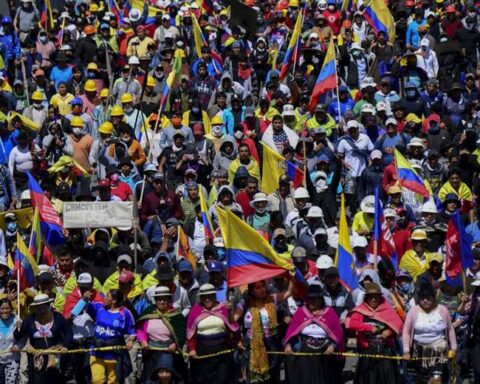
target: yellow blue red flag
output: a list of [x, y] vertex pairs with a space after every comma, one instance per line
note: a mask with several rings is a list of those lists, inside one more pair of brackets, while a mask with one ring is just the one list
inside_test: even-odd
[[395, 39], [395, 31], [394, 20], [392, 15], [384, 0], [371, 0], [368, 4], [363, 11], [363, 15], [368, 22], [372, 28], [376, 36], [378, 36], [378, 33], [382, 31], [386, 33], [390, 42], [393, 43]]

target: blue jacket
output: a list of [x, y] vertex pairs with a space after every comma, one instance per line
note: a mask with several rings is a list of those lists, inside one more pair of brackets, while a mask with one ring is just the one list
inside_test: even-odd
[[15, 33], [0, 36], [0, 53], [4, 58], [6, 65], [10, 60], [19, 59], [21, 56], [21, 50], [19, 36]]

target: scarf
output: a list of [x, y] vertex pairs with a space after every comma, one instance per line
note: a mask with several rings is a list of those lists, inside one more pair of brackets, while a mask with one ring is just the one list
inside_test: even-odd
[[[263, 328], [259, 308], [251, 304], [249, 308], [252, 318], [252, 334], [250, 358], [250, 369], [252, 380], [252, 382], [257, 382], [269, 379], [269, 362], [266, 348], [263, 336]], [[269, 320], [269, 326], [271, 330], [276, 330], [278, 325], [275, 304], [271, 296], [268, 296], [265, 301], [265, 308], [268, 314]]]
[[242, 79], [242, 80], [246, 80], [250, 77], [252, 69], [248, 67], [244, 69], [242, 69], [239, 65], [238, 70], [238, 77]]

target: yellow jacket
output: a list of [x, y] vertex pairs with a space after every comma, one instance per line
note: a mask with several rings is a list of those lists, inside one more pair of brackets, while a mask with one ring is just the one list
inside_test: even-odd
[[[105, 294], [112, 289], [118, 289], [119, 287], [119, 273], [120, 272], [116, 271], [110, 275], [106, 280], [103, 286], [102, 292]], [[141, 277], [137, 274], [135, 273], [134, 287], [140, 287], [141, 289], [142, 282]]]
[[309, 129], [324, 128], [326, 132], [327, 136], [331, 136], [332, 130], [336, 128], [336, 124], [334, 119], [328, 114], [326, 114], [327, 122], [322, 124], [319, 123], [314, 116], [312, 118], [308, 119], [306, 125], [307, 129]]
[[[209, 117], [206, 111], [202, 111], [202, 117], [204, 128], [204, 133], [206, 134], [210, 134], [211, 130], [211, 122]], [[189, 110], [185, 112], [184, 113], [182, 117], [182, 125], [186, 127], [190, 127], [190, 115], [191, 111]]]
[[74, 99], [74, 95], [68, 93], [64, 96], [63, 97], [58, 93], [52, 96], [50, 100], [50, 104], [55, 105], [57, 105], [59, 109], [59, 113], [64, 116], [68, 115], [71, 111], [71, 107], [70, 102]]
[[429, 260], [432, 254], [433, 253], [425, 252], [425, 260], [420, 260], [414, 250], [410, 249], [411, 250], [406, 251], [402, 257], [399, 266], [400, 269], [405, 269], [412, 277], [415, 282], [417, 277], [427, 270], [429, 264]]
[[236, 172], [240, 166], [244, 166], [247, 170], [250, 176], [256, 178], [259, 182], [260, 184], [260, 171], [258, 162], [254, 159], [252, 157], [248, 165], [241, 164], [239, 158], [235, 158], [231, 163], [228, 170], [228, 174], [229, 184], [233, 183], [234, 177]]

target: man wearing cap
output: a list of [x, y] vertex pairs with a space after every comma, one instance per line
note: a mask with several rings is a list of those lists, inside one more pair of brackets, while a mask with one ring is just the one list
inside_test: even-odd
[[117, 196], [112, 194], [111, 191], [111, 185], [109, 179], [103, 179], [98, 182], [98, 196], [96, 197], [96, 201], [100, 201], [107, 202], [114, 201], [121, 202], [122, 200]]
[[[62, 313], [64, 308], [65, 302], [65, 298], [61, 292], [57, 288], [55, 284], [55, 280], [54, 276], [50, 271], [46, 270], [47, 271], [40, 272], [37, 278], [39, 293], [47, 294], [53, 301], [53, 306], [58, 313]], [[39, 268], [41, 267], [39, 264]]]
[[190, 302], [193, 306], [197, 301], [197, 297], [198, 291], [200, 286], [198, 282], [194, 277], [194, 272], [192, 264], [187, 260], [182, 258], [177, 265], [177, 270], [179, 275], [178, 280], [180, 285], [180, 289], [186, 291]]
[[318, 104], [315, 106], [313, 118], [312, 117], [306, 121], [306, 126], [309, 131], [314, 130], [318, 128], [323, 128], [330, 139], [334, 138], [333, 134], [336, 127], [335, 121], [331, 115], [326, 112], [326, 106], [323, 104]]
[[357, 190], [358, 179], [368, 163], [368, 158], [369, 154], [374, 148], [373, 144], [367, 135], [359, 132], [359, 123], [354, 120], [347, 122], [348, 134], [343, 136], [340, 140], [338, 146], [338, 154], [342, 161], [343, 165], [346, 170], [346, 176], [344, 192], [349, 198], [351, 211], [354, 212], [356, 205], [356, 199], [355, 195]]
[[324, 229], [323, 213], [322, 209], [317, 206], [310, 206], [307, 211], [305, 218], [306, 225], [299, 231], [299, 222], [296, 223], [297, 227], [296, 229], [299, 233], [297, 242], [296, 246], [301, 246], [307, 250], [307, 252], [312, 253], [311, 251], [315, 248], [315, 234], [317, 230], [321, 228]]
[[373, 268], [374, 256], [368, 252], [368, 242], [366, 238], [362, 236], [355, 236], [352, 241], [352, 248], [353, 252], [355, 269], [358, 277], [365, 269]]
[[84, 132], [91, 135], [93, 131], [93, 121], [91, 115], [84, 111], [84, 106], [82, 98], [76, 97], [70, 102], [71, 106], [71, 112], [65, 116], [71, 122], [74, 117], [77, 116], [83, 120], [84, 124]]
[[403, 201], [402, 196], [402, 188], [397, 185], [393, 185], [388, 188], [388, 199], [385, 204], [385, 208], [397, 209], [400, 208], [404, 209], [407, 213], [407, 217], [409, 222], [416, 223], [416, 218], [415, 213], [412, 207], [407, 203]]
[[113, 85], [112, 91], [112, 95], [111, 95], [114, 99], [116, 104], [121, 104], [121, 96], [127, 93], [131, 94], [135, 100], [139, 100], [141, 95], [142, 87], [141, 83], [133, 76], [130, 65], [125, 65], [122, 69], [121, 77], [116, 80]]
[[252, 158], [248, 144], [242, 143], [238, 149], [238, 157], [231, 162], [228, 169], [229, 181], [231, 183], [233, 183], [237, 172], [241, 167], [245, 168], [248, 172], [248, 176], [254, 177], [258, 180], [260, 180], [260, 170], [258, 162]]
[[281, 175], [279, 179], [279, 185], [278, 189], [274, 192], [268, 195], [269, 207], [269, 211], [280, 211], [284, 218], [287, 217], [288, 213], [295, 209], [295, 202], [290, 186], [290, 178], [286, 175]]
[[215, 289], [216, 293], [216, 298], [218, 302], [224, 302], [228, 300], [228, 291], [226, 279], [224, 278], [223, 267], [222, 263], [218, 262], [219, 261], [215, 261], [207, 264], [207, 268], [209, 273], [209, 283], [213, 285]]
[[426, 251], [426, 244], [428, 240], [427, 233], [422, 229], [415, 229], [412, 234], [410, 238], [413, 246], [413, 249], [407, 251], [401, 258], [399, 264], [399, 269], [405, 269], [412, 277], [415, 282], [418, 276], [427, 270], [432, 253]]
[[339, 273], [336, 267], [332, 266], [324, 271], [323, 274], [325, 285], [324, 284], [323, 295], [325, 305], [333, 308], [341, 321], [345, 320], [347, 314], [355, 305], [351, 294], [340, 282]]
[[168, 213], [167, 217], [174, 217], [178, 219], [183, 218], [183, 213], [179, 197], [172, 191], [166, 188], [164, 177], [162, 174], [157, 172], [153, 177], [153, 190], [144, 196], [140, 210], [140, 217], [143, 223], [150, 219], [152, 219], [156, 216], [159, 205], [164, 204], [168, 209]]
[[132, 256], [128, 253], [124, 252], [121, 252], [117, 259], [117, 270], [110, 275], [106, 280], [103, 285], [102, 292], [105, 294], [112, 289], [118, 289], [119, 285], [119, 277], [122, 273], [126, 272], [130, 272], [134, 274], [133, 287], [137, 288], [137, 287], [141, 288], [141, 278], [138, 274], [134, 273], [134, 264]]
[[393, 155], [395, 147], [400, 144], [407, 145], [409, 141], [407, 137], [403, 132], [399, 133], [397, 130], [397, 121], [393, 118], [388, 118], [385, 123], [386, 131], [385, 133], [379, 136], [375, 143], [375, 148], [381, 151], [383, 155], [383, 161], [385, 165], [389, 165], [393, 161], [394, 155]]
[[152, 43], [155, 44], [155, 41], [147, 35], [146, 27], [142, 25], [138, 25], [135, 29], [136, 37], [131, 38], [128, 43], [127, 52], [127, 57], [135, 56], [140, 57], [146, 55], [148, 51], [148, 45]]
[[374, 195], [376, 189], [381, 183], [383, 179], [383, 174], [384, 168], [382, 152], [376, 149], [371, 152], [370, 157], [370, 163], [363, 171], [358, 181], [358, 202], [360, 202], [365, 196], [370, 195]]
[[272, 234], [272, 245], [274, 249], [277, 253], [279, 257], [283, 258], [290, 262], [291, 259], [291, 254], [293, 250], [294, 246], [288, 243], [287, 234], [285, 228], [276, 228]]

